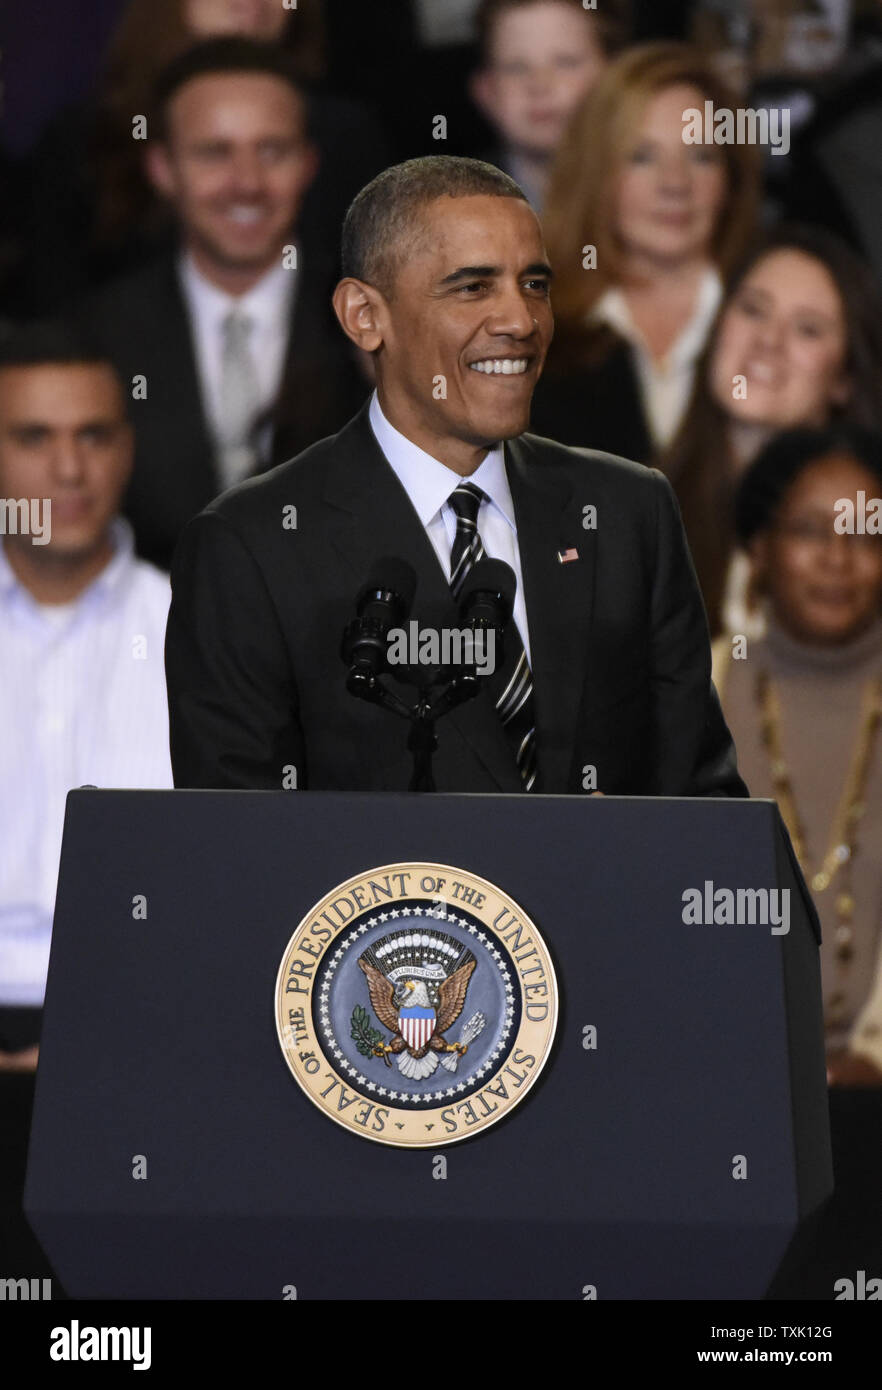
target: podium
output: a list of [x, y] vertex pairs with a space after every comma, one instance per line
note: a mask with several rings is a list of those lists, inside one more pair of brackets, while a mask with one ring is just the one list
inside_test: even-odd
[[[798, 1225], [832, 1190], [816, 915], [773, 801], [277, 792], [143, 792], [78, 790], [68, 796], [24, 1211], [71, 1297], [209, 1299], [742, 1299], [762, 1296]], [[284, 1057], [274, 1015], [277, 974], [298, 924], [340, 883], [405, 860], [449, 866], [498, 886], [531, 920], [547, 945], [557, 983], [558, 1016], [547, 1062], [519, 1103], [481, 1131], [406, 1149], [335, 1123], [306, 1093]], [[712, 905], [720, 889], [788, 892], [788, 929], [759, 921], [696, 920], [683, 903]], [[363, 1062], [375, 1078], [399, 1076], [390, 1050]]]

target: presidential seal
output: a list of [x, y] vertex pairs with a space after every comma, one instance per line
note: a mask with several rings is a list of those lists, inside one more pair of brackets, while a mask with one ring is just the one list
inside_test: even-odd
[[366, 1139], [407, 1147], [434, 1147], [464, 1139], [498, 1121], [525, 1097], [545, 1064], [554, 1036], [558, 1014], [556, 980], [549, 953], [535, 925], [503, 890], [467, 871], [432, 863], [399, 863], [371, 870], [335, 887], [300, 922], [285, 951], [276, 980], [275, 1010], [278, 1036], [287, 1065], [308, 1097], [330, 1118]]

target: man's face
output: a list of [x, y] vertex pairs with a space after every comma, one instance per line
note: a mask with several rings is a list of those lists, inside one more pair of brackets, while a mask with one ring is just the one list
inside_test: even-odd
[[375, 358], [382, 395], [395, 412], [398, 427], [416, 441], [438, 441], [450, 440], [482, 448], [518, 435], [528, 427], [530, 403], [554, 330], [549, 294], [550, 274], [537, 218], [527, 203], [515, 198], [482, 195], [436, 199], [422, 210], [418, 243], [398, 269], [390, 300], [383, 300], [379, 319], [383, 342]]
[[[45, 499], [50, 499], [51, 538], [48, 544], [34, 547], [34, 556], [71, 558], [86, 557], [104, 543], [107, 527], [117, 510], [132, 467], [132, 435], [124, 414], [120, 388], [111, 369], [100, 364], [32, 366], [0, 369], [0, 496], [9, 499], [39, 499], [41, 515], [45, 516]], [[7, 536], [6, 545], [32, 545], [29, 535]]]
[[472, 93], [482, 110], [509, 146], [540, 156], [550, 156], [557, 149], [572, 112], [608, 63], [588, 11], [581, 13], [571, 4], [543, 2], [506, 12], [495, 23], [488, 65], [473, 78]]
[[195, 77], [176, 93], [169, 104], [167, 144], [150, 146], [148, 168], [155, 185], [175, 206], [188, 244], [203, 261], [227, 271], [268, 270], [278, 258], [294, 227], [304, 194], [316, 171], [317, 157], [305, 134], [305, 114], [301, 100], [289, 84], [273, 75], [254, 73], [221, 73]]
[[184, 22], [191, 35], [200, 40], [228, 34], [241, 34], [264, 41], [279, 41], [288, 21], [289, 13], [279, 0], [184, 0], [183, 12]]

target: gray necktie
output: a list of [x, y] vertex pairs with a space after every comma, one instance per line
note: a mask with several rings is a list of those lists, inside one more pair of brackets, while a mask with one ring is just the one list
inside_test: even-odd
[[253, 319], [236, 307], [224, 317], [221, 377], [221, 395], [217, 459], [223, 487], [227, 488], [240, 481], [254, 470], [257, 462], [257, 451], [253, 436], [253, 427], [261, 405], [259, 386], [255, 364], [249, 345], [249, 336], [253, 327]]

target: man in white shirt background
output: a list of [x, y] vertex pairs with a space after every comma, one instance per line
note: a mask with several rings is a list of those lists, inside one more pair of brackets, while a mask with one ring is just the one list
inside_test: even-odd
[[300, 244], [298, 221], [303, 198], [317, 171], [318, 155], [309, 133], [307, 104], [281, 50], [244, 39], [227, 37], [198, 45], [173, 62], [161, 76], [147, 123], [146, 166], [152, 183], [172, 207], [178, 226], [178, 250], [105, 287], [80, 307], [79, 317], [117, 366], [132, 393], [136, 449], [134, 470], [124, 509], [134, 525], [138, 553], [167, 569], [182, 525], [218, 493], [342, 427], [368, 394], [369, 386], [337, 331], [329, 299], [335, 276], [335, 252]]
[[10, 332], [0, 343], [0, 645], [4, 673], [0, 686], [0, 1071], [35, 1067], [67, 791], [79, 786], [168, 788], [172, 785], [162, 647], [170, 593], [166, 575], [134, 556], [131, 526], [117, 513], [132, 464], [132, 430], [126, 416], [126, 396], [113, 366], [65, 327], [34, 325]]

